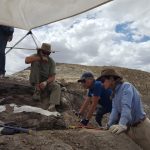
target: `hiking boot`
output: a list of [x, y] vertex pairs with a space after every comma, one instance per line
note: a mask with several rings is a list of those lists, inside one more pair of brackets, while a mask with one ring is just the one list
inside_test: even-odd
[[51, 104], [48, 108], [48, 111], [52, 112], [56, 111], [56, 109], [55, 104]]
[[35, 90], [35, 91], [32, 97], [33, 101], [40, 101], [41, 97], [40, 92], [39, 90]]

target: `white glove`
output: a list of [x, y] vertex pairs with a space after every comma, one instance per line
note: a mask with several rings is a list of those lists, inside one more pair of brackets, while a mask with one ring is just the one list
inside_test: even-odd
[[43, 62], [47, 63], [48, 62], [48, 58], [44, 56], [41, 57], [41, 58]]
[[119, 134], [127, 130], [127, 126], [123, 125], [119, 124], [121, 125], [112, 125], [109, 130], [110, 130], [111, 133], [115, 134]]
[[42, 82], [43, 86], [46, 86], [47, 85], [47, 81], [43, 81], [45, 82]]
[[46, 87], [47, 83], [47, 81], [43, 81], [45, 82], [41, 82], [40, 85], [40, 89], [44, 89]]

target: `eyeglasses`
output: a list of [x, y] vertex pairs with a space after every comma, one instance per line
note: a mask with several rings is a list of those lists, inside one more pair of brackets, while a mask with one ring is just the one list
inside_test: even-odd
[[109, 81], [110, 77], [106, 76], [104, 77], [103, 76], [100, 80], [103, 84], [107, 78]]

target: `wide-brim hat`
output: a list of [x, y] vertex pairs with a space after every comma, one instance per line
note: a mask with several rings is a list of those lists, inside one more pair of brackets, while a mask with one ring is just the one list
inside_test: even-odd
[[51, 45], [47, 43], [42, 43], [42, 44], [41, 48], [37, 48], [37, 50], [41, 50], [46, 51], [50, 53], [51, 51]]
[[121, 78], [122, 79], [123, 78], [122, 75], [113, 69], [112, 68], [109, 68], [105, 69], [101, 71], [101, 75], [100, 76], [97, 80], [101, 80], [103, 77], [107, 77], [111, 76]]

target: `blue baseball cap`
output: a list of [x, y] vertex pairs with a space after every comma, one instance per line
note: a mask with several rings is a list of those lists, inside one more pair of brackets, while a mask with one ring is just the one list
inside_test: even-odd
[[90, 72], [85, 72], [85, 74], [84, 72], [78, 81], [79, 82], [83, 82], [87, 79], [94, 79], [94, 75]]

